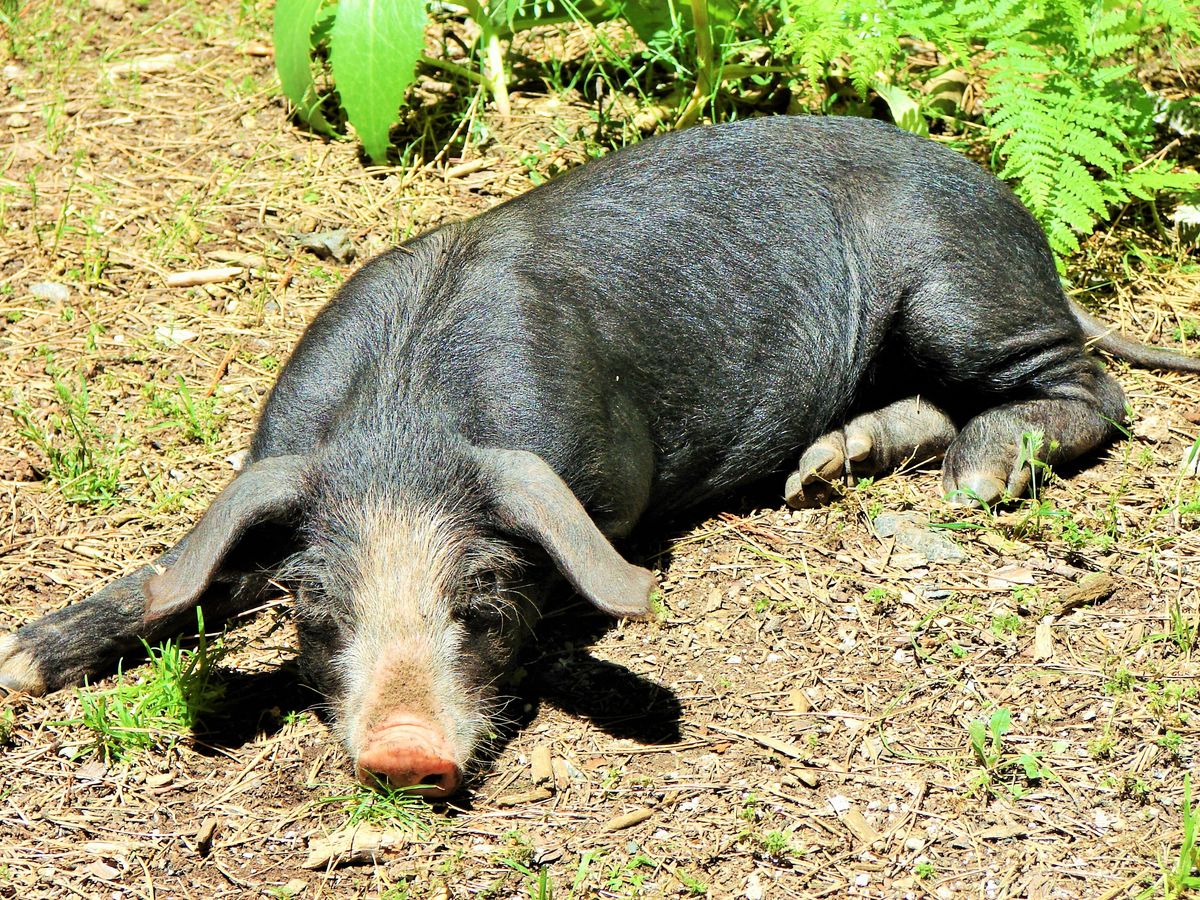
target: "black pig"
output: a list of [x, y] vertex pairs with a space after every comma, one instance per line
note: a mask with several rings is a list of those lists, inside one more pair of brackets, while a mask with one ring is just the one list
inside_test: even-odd
[[79, 682], [138, 645], [183, 630], [197, 602], [219, 614], [251, 606], [269, 569], [294, 580], [303, 672], [329, 700], [339, 733], [362, 775], [441, 794], [454, 790], [488, 733], [497, 680], [539, 614], [546, 573], [556, 568], [583, 597], [614, 616], [647, 613], [652, 573], [626, 562], [611, 545], [647, 516], [677, 511], [800, 461], [785, 490], [794, 504], [812, 501], [840, 474], [878, 472], [913, 457], [944, 458], [945, 488], [957, 497], [987, 502], [1027, 487], [1022, 436], [1039, 435], [1045, 462], [1069, 461], [1111, 438], [1126, 415], [1122, 389], [1085, 350], [1085, 338], [1136, 362], [1200, 372], [1200, 362], [1112, 337], [1065, 298], [1042, 230], [1003, 184], [954, 152], [881, 123], [854, 118], [777, 117], [672, 133], [593, 162], [471, 220], [439, 228], [373, 260], [352, 277], [304, 334], [265, 405], [244, 471], [219, 495], [196, 527], [162, 557], [87, 599], [0, 638], [0, 684], [37, 693]]

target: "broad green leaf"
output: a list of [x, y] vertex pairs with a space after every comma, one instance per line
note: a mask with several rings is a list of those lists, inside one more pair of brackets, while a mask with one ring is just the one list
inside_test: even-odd
[[1020, 756], [1018, 761], [1022, 768], [1027, 779], [1032, 782], [1039, 780], [1043, 777], [1043, 772], [1040, 765], [1040, 761], [1036, 755], [1027, 753]]
[[896, 125], [902, 129], [921, 136], [928, 136], [929, 132], [928, 123], [919, 106], [905, 91], [894, 85], [876, 81], [872, 86], [877, 94], [885, 101]]
[[299, 116], [313, 129], [329, 135], [335, 131], [320, 110], [321, 99], [317, 94], [312, 72], [311, 53], [313, 28], [321, 14], [321, 8], [325, 0], [278, 0], [274, 16], [275, 63], [283, 91], [295, 107]]
[[985, 766], [989, 765], [986, 750], [986, 743], [985, 724], [980, 720], [971, 722], [968, 727], [969, 737], [971, 746], [980, 764]]
[[416, 64], [424, 48], [424, 33], [427, 17], [423, 0], [340, 0], [331, 35], [331, 68], [342, 104], [368, 155], [374, 163], [384, 163], [387, 154], [390, 126], [395, 121], [406, 90], [414, 79]]
[[1002, 739], [1012, 728], [1011, 712], [1005, 707], [1000, 707], [992, 713], [989, 723], [989, 730], [991, 733], [995, 744], [998, 748]]

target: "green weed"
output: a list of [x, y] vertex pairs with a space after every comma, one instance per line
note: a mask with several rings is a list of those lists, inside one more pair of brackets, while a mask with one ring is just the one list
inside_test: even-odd
[[199, 642], [194, 650], [183, 649], [177, 641], [168, 641], [156, 647], [145, 646], [148, 658], [142, 675], [131, 681], [124, 673], [119, 674], [117, 684], [107, 689], [81, 688], [76, 692], [81, 706], [81, 716], [61, 724], [81, 725], [93, 734], [86, 749], [98, 753], [106, 760], [119, 760], [136, 750], [172, 744], [192, 730], [201, 718], [214, 710], [224, 695], [225, 685], [215, 678], [215, 668], [225, 654], [223, 639], [219, 639], [210, 645], [205, 636], [202, 612], [197, 611]]
[[981, 769], [973, 784], [977, 788], [983, 788], [995, 794], [999, 785], [1005, 787], [1014, 799], [1018, 799], [1026, 793], [1021, 780], [1026, 784], [1035, 784], [1051, 774], [1041, 763], [1041, 754], [1028, 752], [1014, 755], [1005, 752], [1005, 738], [1012, 728], [1011, 712], [1002, 706], [994, 711], [990, 717], [979, 719], [971, 723], [968, 729], [970, 749]]
[[1184, 775], [1181, 811], [1182, 837], [1178, 859], [1157, 882], [1139, 895], [1139, 900], [1147, 900], [1156, 896], [1168, 900], [1190, 896], [1200, 890], [1200, 847], [1197, 843], [1198, 825], [1200, 821], [1192, 804], [1190, 773]]
[[1022, 625], [1020, 617], [1015, 612], [993, 615], [990, 625], [990, 629], [995, 636], [1001, 638], [1016, 634], [1020, 632]]
[[393, 788], [385, 784], [370, 786], [356, 784], [349, 792], [324, 797], [315, 802], [320, 806], [333, 805], [342, 806], [347, 815], [346, 826], [352, 826], [363, 823], [380, 826], [398, 827], [419, 839], [428, 838], [436, 828], [429, 803], [409, 788]]
[[104, 433], [93, 423], [87, 383], [82, 374], [74, 386], [52, 372], [59, 411], [51, 415], [46, 426], [36, 421], [30, 408], [26, 404], [15, 405], [13, 412], [19, 434], [32, 443], [47, 460], [46, 475], [69, 502], [107, 506], [115, 504], [119, 498], [120, 469], [119, 465], [120, 455], [128, 446], [125, 441]]
[[144, 391], [148, 399], [147, 408], [165, 420], [149, 427], [148, 431], [160, 430], [166, 428], [178, 428], [185, 440], [211, 446], [217, 443], [221, 434], [221, 425], [225, 417], [217, 411], [215, 399], [211, 397], [193, 395], [182, 376], [176, 376], [177, 390], [172, 393], [161, 392], [155, 385], [148, 385]]

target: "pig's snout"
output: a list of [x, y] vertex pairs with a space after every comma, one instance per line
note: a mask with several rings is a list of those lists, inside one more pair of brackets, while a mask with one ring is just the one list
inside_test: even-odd
[[461, 773], [445, 737], [437, 727], [414, 717], [403, 717], [390, 720], [371, 732], [357, 761], [358, 778], [365, 784], [376, 785], [382, 782], [393, 788], [414, 787], [414, 793], [429, 797], [445, 797], [455, 792], [461, 783]]

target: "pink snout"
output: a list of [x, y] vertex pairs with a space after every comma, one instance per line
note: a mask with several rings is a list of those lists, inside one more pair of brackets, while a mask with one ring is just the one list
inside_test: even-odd
[[461, 783], [461, 772], [442, 732], [426, 721], [406, 716], [391, 719], [370, 733], [357, 762], [359, 780], [372, 787], [382, 782], [393, 788], [421, 786], [413, 792], [428, 797], [445, 797], [455, 792]]

